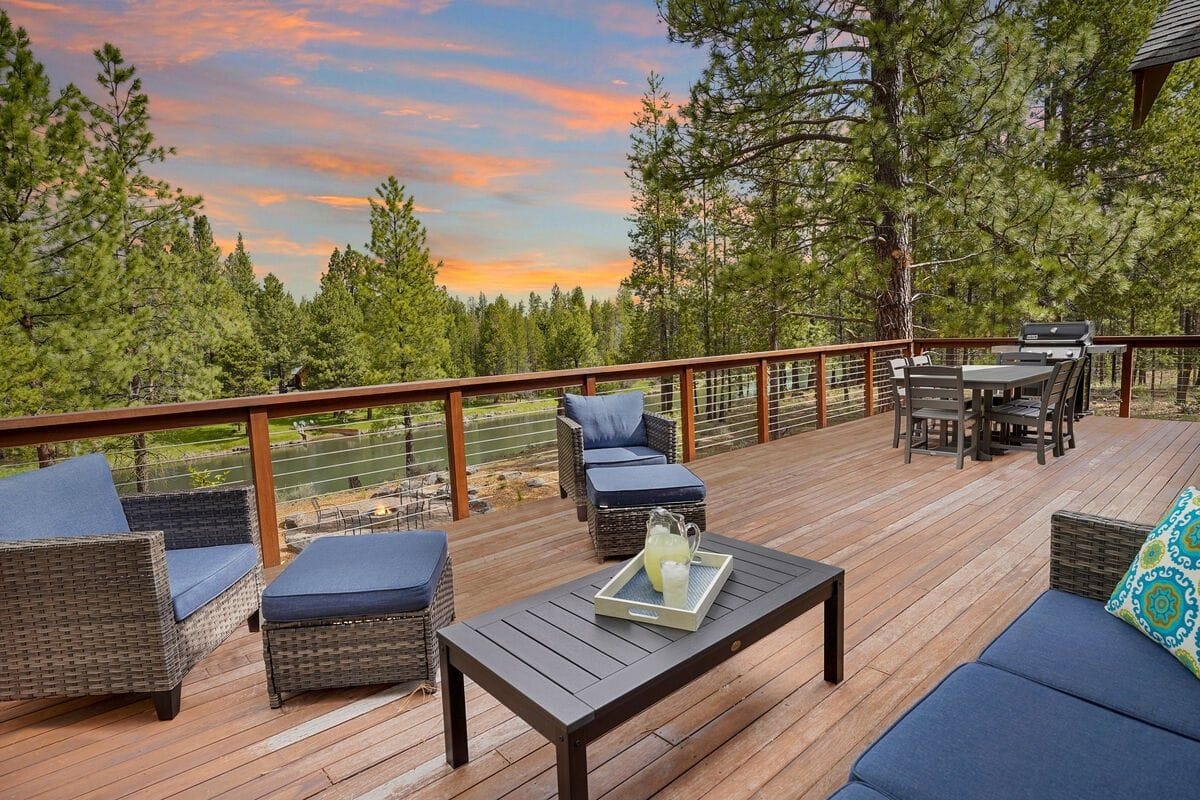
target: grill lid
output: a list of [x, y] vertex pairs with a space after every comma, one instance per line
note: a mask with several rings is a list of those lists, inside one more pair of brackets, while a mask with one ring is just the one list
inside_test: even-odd
[[1027, 322], [1022, 325], [1019, 340], [1019, 344], [1026, 345], [1072, 344], [1089, 345], [1093, 342], [1094, 327], [1092, 321], [1065, 321], [1063, 322]]

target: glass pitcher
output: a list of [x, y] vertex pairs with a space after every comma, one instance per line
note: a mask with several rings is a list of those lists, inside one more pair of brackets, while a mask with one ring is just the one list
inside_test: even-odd
[[[696, 524], [686, 522], [682, 515], [672, 513], [662, 507], [651, 510], [648, 520], [644, 559], [644, 567], [654, 589], [661, 593], [663, 586], [662, 581], [661, 562], [665, 560], [683, 563], [690, 563], [699, 547], [702, 533]], [[689, 545], [688, 537], [694, 532], [695, 542]]]

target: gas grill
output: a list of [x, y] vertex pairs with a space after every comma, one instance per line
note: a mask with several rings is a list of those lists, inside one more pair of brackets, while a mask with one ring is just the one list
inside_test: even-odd
[[1038, 352], [1046, 354], [1048, 363], [1052, 364], [1071, 359], [1084, 358], [1084, 379], [1079, 384], [1076, 406], [1078, 416], [1090, 414], [1091, 356], [1097, 354], [1120, 353], [1126, 349], [1125, 345], [1094, 345], [1094, 324], [1090, 321], [1065, 321], [1061, 322], [1027, 322], [1022, 325], [1017, 350], [1024, 352]]

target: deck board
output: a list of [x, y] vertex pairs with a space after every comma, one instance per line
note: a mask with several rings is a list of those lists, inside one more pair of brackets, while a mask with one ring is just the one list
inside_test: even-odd
[[[1079, 448], [1038, 468], [1032, 453], [1022, 451], [955, 471], [952, 459], [917, 457], [907, 467], [890, 445], [890, 417], [853, 422], [698, 461], [693, 466], [709, 485], [709, 523], [712, 530], [846, 568], [847, 681], [835, 688], [822, 681], [820, 614], [806, 614], [599, 740], [588, 751], [593, 798], [824, 798], [843, 781], [855, 757], [903, 711], [955, 666], [973, 657], [1047, 585], [1049, 516], [1060, 507], [1153, 523], [1181, 488], [1200, 479], [1200, 424], [1093, 417], [1078, 424]], [[196, 668], [185, 681], [183, 711], [173, 723], [157, 723], [147, 698], [130, 696], [0, 703], [0, 798], [393, 798], [547, 800], [555, 793], [554, 751], [538, 734], [470, 682], [467, 689], [472, 762], [456, 771], [444, 765], [440, 697], [408, 693], [413, 687], [377, 687], [305, 693], [272, 711], [266, 701], [259, 635], [239, 632]], [[481, 613], [597, 570], [586, 531], [568, 501], [544, 500], [456, 523], [450, 529], [459, 617]]]

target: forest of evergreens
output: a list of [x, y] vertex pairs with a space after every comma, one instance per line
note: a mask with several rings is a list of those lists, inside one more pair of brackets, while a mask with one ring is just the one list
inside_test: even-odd
[[150, 98], [116, 46], [97, 49], [98, 80], [87, 87], [53, 87], [26, 35], [0, 10], [0, 307], [0, 416], [261, 393], [275, 390], [304, 367], [305, 389], [546, 369], [914, 335], [1014, 334], [1022, 318], [1088, 317], [1109, 333], [1196, 333], [1200, 306], [1200, 96], [1197, 63], [1177, 67], [1147, 125], [1134, 132], [1128, 63], [1162, 4], [1159, 0], [868, 0], [663, 1], [659, 7], [676, 41], [704, 49], [710, 62], [685, 99], [674, 101], [653, 72], [632, 128], [627, 167], [633, 201], [629, 249], [633, 271], [611, 299], [553, 287], [546, 296], [456, 298], [438, 283], [438, 266], [404, 185], [384, 175], [370, 204], [370, 241], [333, 250], [316, 295], [297, 301], [274, 274], [257, 279], [249, 240], [222, 254], [203, 213], [203, 200], [154, 177], [156, 165], [173, 155], [152, 134]]

